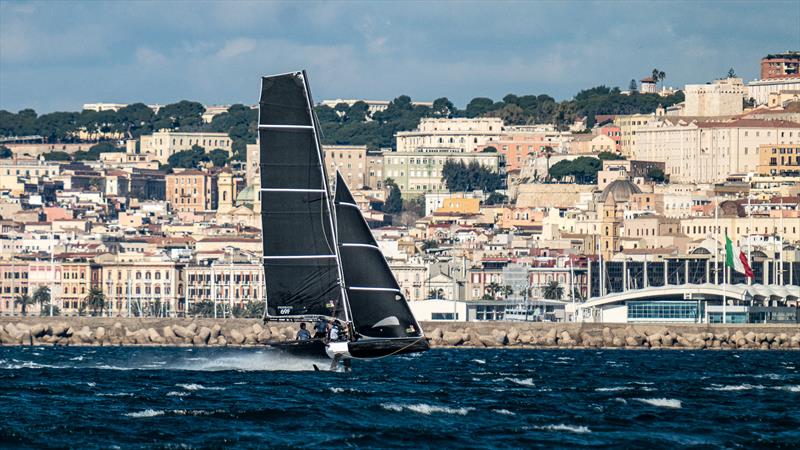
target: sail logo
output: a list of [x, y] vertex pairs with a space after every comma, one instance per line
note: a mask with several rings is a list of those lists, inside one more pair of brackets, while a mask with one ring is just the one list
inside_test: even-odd
[[281, 315], [287, 315], [291, 314], [292, 308], [291, 306], [280, 306], [276, 309], [278, 309], [278, 313]]

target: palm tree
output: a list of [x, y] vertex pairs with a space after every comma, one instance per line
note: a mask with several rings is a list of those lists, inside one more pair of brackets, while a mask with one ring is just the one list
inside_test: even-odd
[[654, 68], [652, 72], [652, 76], [653, 80], [657, 83], [664, 80], [666, 76], [665, 72], [660, 70], [656, 68]]
[[92, 287], [89, 292], [83, 303], [85, 304], [87, 308], [92, 310], [94, 315], [102, 314], [102, 312], [106, 305], [105, 296], [101, 289], [97, 287]]
[[507, 285], [506, 285], [501, 288], [501, 293], [505, 299], [509, 299], [507, 298], [514, 293], [514, 292], [511, 286]]
[[245, 317], [252, 318], [260, 318], [264, 316], [264, 303], [259, 301], [253, 301], [251, 300], [246, 303], [244, 310]]
[[208, 299], [194, 304], [190, 307], [189, 313], [194, 316], [205, 317], [209, 317], [213, 316], [214, 310], [214, 303]]
[[24, 295], [17, 296], [14, 301], [15, 305], [19, 305], [21, 308], [21, 313], [23, 316], [27, 315], [27, 309], [28, 305], [34, 304], [34, 300], [27, 294], [22, 294]]
[[546, 159], [547, 167], [546, 179], [549, 180], [550, 178], [550, 162], [549, 162], [551, 157], [554, 152], [552, 147], [550, 146], [546, 146], [544, 150], [545, 155]]
[[46, 286], [39, 286], [32, 296], [33, 302], [40, 304], [40, 315], [44, 315], [45, 309], [50, 304], [51, 300], [50, 289]]
[[559, 300], [563, 297], [563, 289], [560, 285], [558, 281], [552, 281], [545, 287], [543, 295], [544, 294], [544, 299]]

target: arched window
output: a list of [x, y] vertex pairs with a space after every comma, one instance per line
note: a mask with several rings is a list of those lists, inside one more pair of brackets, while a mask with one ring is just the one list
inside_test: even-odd
[[155, 278], [156, 280], [160, 280], [161, 278], [161, 274], [158, 270], [156, 273], [155, 271]]
[[136, 279], [139, 280], [141, 279], [141, 272], [137, 271], [136, 274]]
[[147, 271], [145, 274], [145, 279], [147, 280], [151, 280], [151, 272]]

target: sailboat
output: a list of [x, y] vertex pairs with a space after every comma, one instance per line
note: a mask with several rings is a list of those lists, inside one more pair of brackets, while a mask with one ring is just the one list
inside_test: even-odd
[[428, 343], [401, 290], [344, 180], [337, 172], [332, 196], [323, 162], [319, 124], [314, 111], [306, 72], [302, 71], [262, 77], [258, 125], [260, 152], [260, 182], [264, 280], [266, 285], [265, 321], [313, 322], [319, 320], [336, 320], [343, 324], [346, 340], [331, 342], [318, 339], [272, 343], [275, 347], [294, 353], [329, 356], [335, 361], [356, 358], [373, 358], [428, 350]]

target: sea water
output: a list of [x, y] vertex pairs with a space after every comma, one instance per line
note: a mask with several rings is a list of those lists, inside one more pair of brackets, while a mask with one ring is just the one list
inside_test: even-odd
[[767, 447], [800, 448], [800, 352], [766, 351], [483, 350], [439, 349], [422, 354], [354, 362], [352, 373], [314, 371], [314, 364], [326, 369], [330, 361], [302, 359], [262, 349], [0, 347], [0, 446], [23, 448], [305, 447], [314, 448], [363, 447], [510, 448], [553, 447], [678, 448]]

